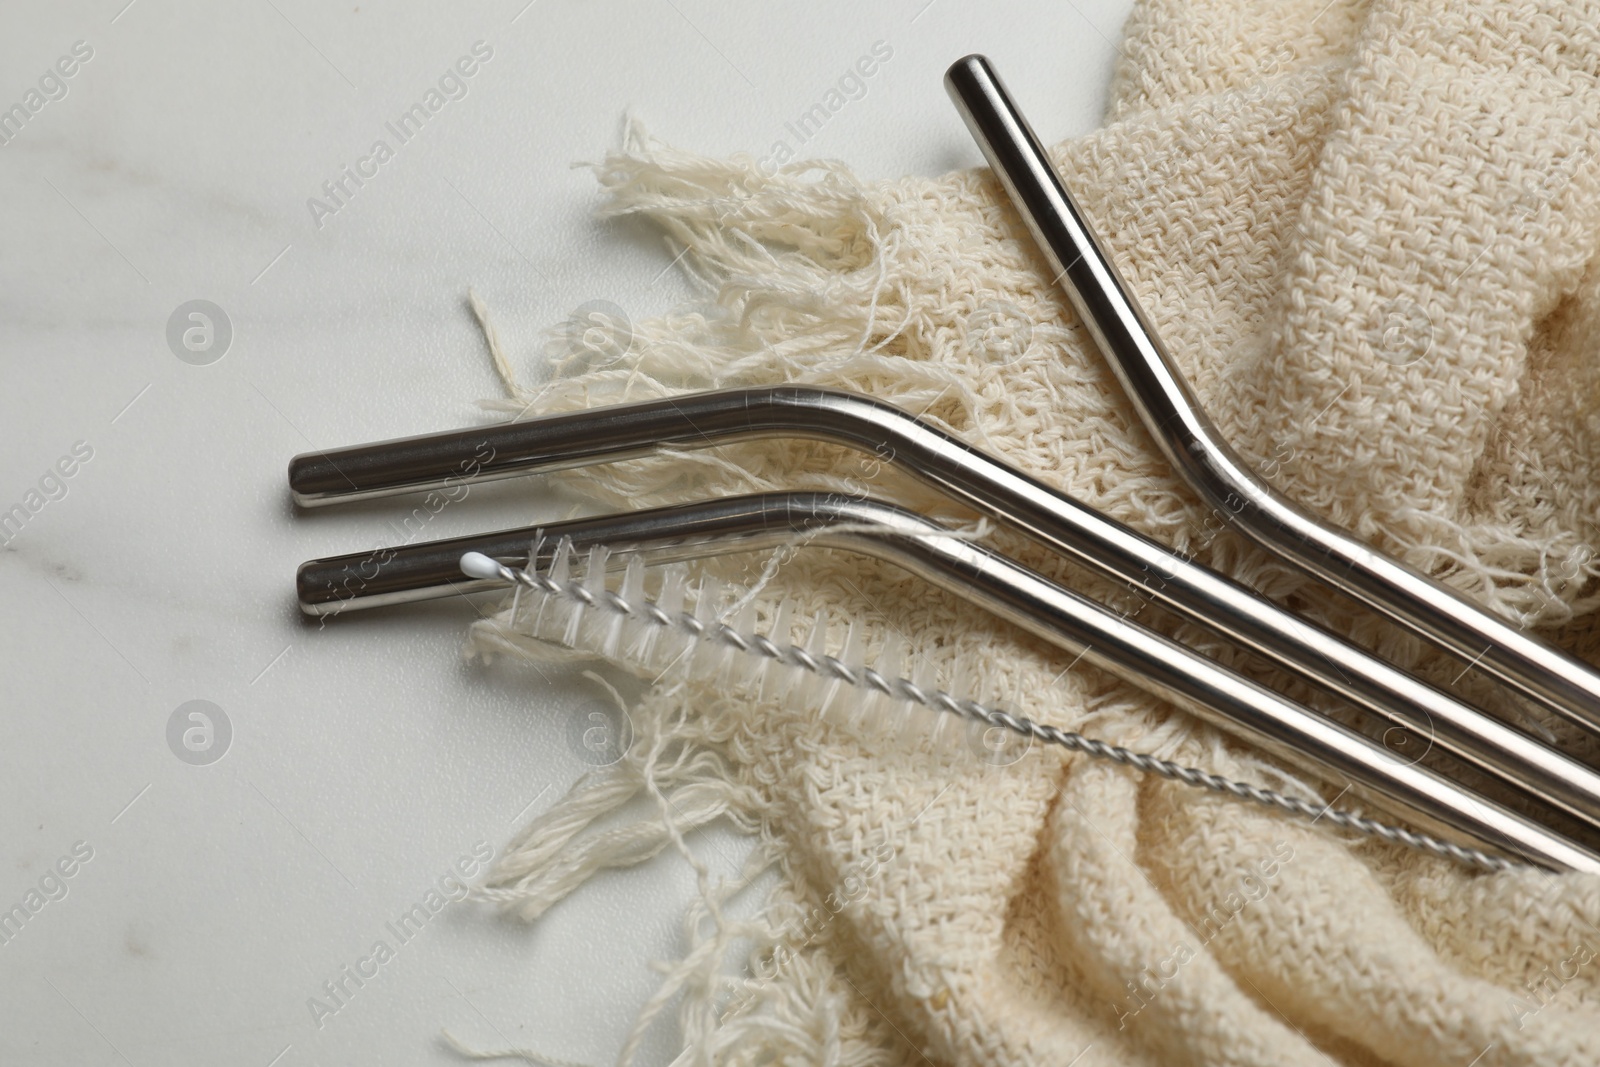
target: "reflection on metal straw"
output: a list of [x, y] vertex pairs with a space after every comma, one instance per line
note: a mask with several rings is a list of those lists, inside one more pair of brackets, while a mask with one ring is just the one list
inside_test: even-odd
[[1085, 214], [1062, 183], [1043, 148], [984, 57], [973, 55], [956, 62], [946, 74], [946, 87], [1081, 318], [1124, 387], [1137, 412], [1171, 465], [1222, 517], [1263, 547], [1332, 587], [1354, 597], [1592, 733], [1600, 736], [1600, 671], [1493, 616], [1469, 598], [1328, 525], [1277, 492], [1243, 462], [1210, 421], [1088, 223]]
[[400, 547], [378, 567], [372, 584], [361, 584], [367, 553], [309, 562], [299, 570], [301, 605], [311, 614], [433, 597], [498, 585], [496, 579], [460, 579], [460, 557], [472, 551], [511, 565], [538, 568], [565, 538], [580, 548], [602, 544], [622, 553], [644, 553], [653, 559], [686, 559], [780, 544], [802, 533], [810, 543], [880, 557], [986, 608], [996, 615], [1183, 709], [1261, 746], [1284, 759], [1356, 783], [1370, 798], [1425, 830], [1552, 868], [1600, 872], [1600, 856], [1391, 752], [1363, 737], [919, 515], [880, 502], [837, 495], [796, 493], [730, 498]]
[[[790, 386], [699, 393], [300, 455], [290, 465], [290, 485], [299, 504], [313, 506], [443, 485], [462, 478], [493, 478], [575, 467], [638, 455], [659, 446], [702, 447], [744, 439], [783, 436], [817, 439], [865, 449], [1002, 522], [1008, 523], [1147, 599], [1251, 649], [1301, 678], [1398, 725], [1424, 744], [1434, 744], [1596, 826], [1600, 826], [1600, 773], [1289, 612], [1239, 583], [1192, 561], [887, 403], [843, 391]], [[439, 572], [457, 578], [454, 559], [438, 559]], [[366, 586], [368, 596], [381, 595], [385, 580], [381, 574]]]

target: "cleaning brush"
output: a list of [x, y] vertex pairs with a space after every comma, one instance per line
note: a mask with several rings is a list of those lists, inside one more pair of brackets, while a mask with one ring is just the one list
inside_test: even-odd
[[[782, 695], [789, 706], [807, 707], [853, 731], [896, 720], [892, 705], [911, 705], [935, 713], [934, 721], [900, 732], [948, 746], [959, 735], [970, 747], [997, 750], [985, 734], [998, 729], [1023, 740], [1024, 750], [1035, 741], [1254, 803], [1289, 815], [1346, 829], [1497, 872], [1516, 866], [1509, 860], [1429, 835], [1263, 787], [1231, 779], [1030, 719], [996, 706], [958, 695], [964, 663], [956, 661], [953, 683], [944, 689], [927, 676], [917, 680], [898, 674], [910, 647], [893, 635], [875, 666], [863, 663], [861, 628], [852, 621], [836, 654], [827, 651], [828, 617], [817, 617], [804, 644], [783, 642], [793, 605], [785, 600], [775, 612], [771, 636], [753, 631], [754, 603], [747, 600], [729, 620], [722, 584], [711, 576], [694, 585], [682, 563], [658, 568], [660, 592], [655, 599], [646, 598], [646, 565], [642, 554], [629, 558], [617, 591], [607, 585], [608, 549], [595, 545], [583, 557], [582, 578], [573, 578], [575, 550], [571, 539], [561, 539], [546, 571], [509, 567], [478, 551], [461, 555], [460, 570], [471, 579], [503, 582], [517, 589], [510, 613], [515, 633], [564, 648], [586, 650], [641, 674], [658, 675], [676, 664], [724, 687], [770, 700]], [[951, 720], [963, 724], [959, 734], [943, 728]]]

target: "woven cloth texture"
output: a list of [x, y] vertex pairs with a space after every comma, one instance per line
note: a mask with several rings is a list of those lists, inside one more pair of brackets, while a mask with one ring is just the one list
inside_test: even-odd
[[[1600, 879], [1520, 870], [1491, 875], [1063, 753], [931, 754], [901, 735], [929, 727], [926, 716], [884, 737], [697, 669], [665, 673], [630, 708], [636, 738], [625, 759], [588, 777], [511, 842], [491, 888], [530, 920], [596, 873], [676, 847], [698, 866], [704, 898], [687, 918], [685, 947], [639, 1024], [675, 1014], [690, 1063], [960, 1064], [1547, 1065], [1600, 1063]], [[1139, 0], [1125, 28], [1104, 127], [1051, 153], [1209, 413], [1237, 449], [1290, 498], [1593, 662], [1600, 514], [1600, 3], [1480, 0]], [[544, 382], [517, 386], [504, 411], [557, 411], [723, 386], [800, 382], [858, 389], [903, 406], [1152, 537], [1180, 549], [1591, 759], [1586, 743], [1263, 554], [1223, 527], [1166, 467], [988, 171], [864, 183], [839, 162], [709, 159], [665, 145], [631, 124], [620, 149], [595, 166], [609, 215], [653, 219], [706, 293], [698, 304], [632, 326], [625, 352], [572, 351]], [[938, 679], [960, 661], [962, 695], [1207, 770], [1347, 805], [1340, 781], [1314, 781], [883, 563], [803, 548], [778, 558], [729, 558], [699, 570], [752, 595], [764, 627], [787, 602], [796, 638], [819, 618], [861, 626], [868, 660], [897, 635]], [[871, 458], [814, 442], [765, 441], [659, 456], [554, 476], [601, 507], [623, 509], [768, 488], [863, 489], [957, 522], [974, 517]], [[732, 876], [705, 857], [692, 831], [728, 819], [757, 842], [747, 869]], [[1091, 597], [1118, 592], [1000, 528], [990, 542]], [[479, 648], [548, 658], [509, 611], [477, 627]], [[1275, 678], [1193, 629], [1145, 611], [1140, 619], [1269, 682]]]

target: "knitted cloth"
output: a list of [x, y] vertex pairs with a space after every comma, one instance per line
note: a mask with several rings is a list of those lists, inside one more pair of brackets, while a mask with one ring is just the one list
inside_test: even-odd
[[[692, 1063], [1211, 1064], [1591, 1065], [1600, 1062], [1600, 879], [1521, 870], [1490, 874], [1062, 752], [934, 754], [911, 738], [930, 718], [878, 735], [819, 714], [820, 695], [765, 693], [694, 663], [654, 680], [630, 711], [636, 737], [625, 759], [586, 778], [512, 842], [489, 892], [530, 920], [596, 872], [676, 846], [699, 868], [704, 898], [686, 924], [688, 944], [640, 1024], [675, 1009]], [[1236, 448], [1289, 497], [1582, 656], [1596, 659], [1600, 435], [1600, 3], [1502, 0], [1140, 0], [1127, 24], [1105, 126], [1052, 154], [1209, 413]], [[610, 213], [655, 219], [707, 293], [704, 303], [645, 323], [604, 359], [572, 357], [540, 388], [517, 387], [506, 411], [557, 411], [731, 385], [801, 382], [856, 389], [901, 405], [1139, 530], [1225, 572], [1592, 759], [1583, 742], [1270, 559], [1219, 524], [1166, 467], [988, 171], [864, 184], [838, 163], [707, 159], [665, 147], [631, 125], [622, 149], [596, 166]], [[802, 642], [820, 618], [836, 649], [853, 620], [867, 661], [903, 637], [925, 675], [961, 686], [963, 696], [1232, 777], [1348, 805], [1341, 783], [1294, 780], [1262, 754], [891, 567], [844, 553], [805, 547], [782, 556], [730, 558], [700, 569], [749, 593], [761, 629]], [[863, 489], [952, 520], [972, 517], [874, 459], [822, 444], [771, 440], [653, 457], [559, 476], [599, 504], [617, 510], [769, 488]], [[757, 842], [743, 879], [712, 875], [689, 832], [727, 818]], [[1000, 528], [990, 542], [1067, 585], [1114, 603], [1117, 591]], [[480, 648], [551, 658], [510, 610], [477, 628]], [[1275, 675], [1149, 609], [1139, 618], [1275, 684]], [[643, 795], [651, 812], [619, 826], [617, 808]]]

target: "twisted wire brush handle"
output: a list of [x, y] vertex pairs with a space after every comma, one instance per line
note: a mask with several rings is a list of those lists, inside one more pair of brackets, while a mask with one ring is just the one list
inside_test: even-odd
[[1339, 827], [1492, 871], [1512, 870], [1518, 864], [1481, 850], [1248, 783], [1232, 779], [1053, 726], [861, 664], [853, 664], [791, 644], [779, 644], [764, 634], [740, 631], [725, 623], [708, 623], [689, 611], [669, 612], [644, 596], [631, 598], [610, 589], [598, 593], [579, 580], [560, 581], [535, 569], [513, 568], [479, 552], [468, 551], [459, 558], [460, 571], [471, 579], [522, 586], [535, 592], [640, 621], [654, 627], [676, 630], [695, 641], [719, 643], [733, 650], [940, 713], [951, 714], [972, 723], [1005, 729], [1015, 734], [1163, 778], [1257, 804], [1283, 814]]

